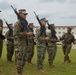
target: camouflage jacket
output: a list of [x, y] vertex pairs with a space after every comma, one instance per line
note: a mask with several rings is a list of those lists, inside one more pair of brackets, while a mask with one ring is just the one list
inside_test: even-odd
[[[3, 27], [3, 22], [0, 18], [0, 27]], [[0, 31], [0, 34], [2, 34], [2, 31]], [[0, 42], [1, 40], [1, 35], [0, 37]]]
[[21, 45], [19, 46], [23, 45], [27, 45], [27, 37], [25, 33], [27, 32], [27, 30], [24, 26], [23, 28], [23, 25], [21, 25], [20, 21], [17, 21], [14, 26], [14, 45]]
[[70, 34], [66, 33], [61, 37], [61, 40], [63, 40], [63, 43], [66, 44], [70, 44], [74, 42], [75, 40], [74, 34], [73, 36], [70, 32]]
[[41, 35], [40, 36], [41, 32], [40, 29], [37, 29], [36, 34], [37, 46], [42, 47], [46, 47], [46, 40], [44, 39], [45, 37], [44, 33]]
[[14, 44], [14, 40], [13, 33], [12, 33], [9, 35], [10, 32], [8, 30], [5, 35], [6, 39], [7, 39], [6, 44]]
[[30, 36], [27, 36], [28, 44], [30, 43], [34, 44], [34, 34]]
[[55, 42], [58, 40], [51, 36], [51, 34], [50, 32], [47, 36], [50, 38], [47, 42], [47, 46], [53, 46], [57, 43]]

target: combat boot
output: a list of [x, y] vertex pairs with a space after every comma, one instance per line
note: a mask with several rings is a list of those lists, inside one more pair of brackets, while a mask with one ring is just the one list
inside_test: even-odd
[[32, 62], [28, 62], [29, 67], [30, 66], [34, 64]]
[[67, 60], [66, 63], [71, 63], [71, 60]]
[[39, 72], [45, 73], [46, 71], [47, 70], [39, 69]]
[[8, 62], [13, 63], [15, 61], [9, 60], [8, 61]]
[[49, 65], [50, 68], [54, 68], [55, 66], [52, 64]]
[[24, 75], [22, 73], [18, 73], [18, 75]]

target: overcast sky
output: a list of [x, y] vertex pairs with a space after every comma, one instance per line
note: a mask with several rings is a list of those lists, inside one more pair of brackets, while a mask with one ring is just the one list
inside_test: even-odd
[[14, 8], [18, 8], [16, 9], [18, 10], [22, 8], [26, 9], [28, 13], [27, 18], [28, 22], [31, 23], [33, 22], [35, 25], [39, 25], [37, 21], [33, 12], [35, 11], [39, 16], [39, 18], [43, 18], [44, 17], [49, 20], [50, 23], [54, 23], [56, 26], [65, 25], [65, 26], [68, 25], [74, 25], [72, 26], [76, 25], [76, 0], [0, 0], [0, 9], [2, 12], [0, 14], [0, 18], [4, 19], [5, 18], [8, 22], [9, 23], [15, 23], [17, 19], [17, 17], [14, 12], [10, 6], [11, 5], [13, 5]]

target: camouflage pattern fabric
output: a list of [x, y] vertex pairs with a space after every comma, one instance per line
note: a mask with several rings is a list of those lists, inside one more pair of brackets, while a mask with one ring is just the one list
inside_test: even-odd
[[64, 56], [64, 61], [69, 61], [70, 59], [69, 60], [69, 55], [67, 54], [69, 54], [71, 50], [72, 44], [75, 40], [74, 36], [70, 33], [71, 34], [66, 33], [62, 36], [61, 40], [63, 40], [63, 45], [62, 45]]
[[43, 67], [43, 62], [45, 58], [46, 48], [46, 42], [45, 38], [44, 40], [45, 36], [44, 34], [40, 35], [41, 34], [40, 29], [37, 29], [36, 33], [37, 32], [36, 36], [37, 40], [37, 67], [38, 69], [42, 69]]
[[53, 64], [53, 62], [55, 58], [57, 50], [56, 40], [58, 40], [53, 37], [51, 37], [51, 33], [47, 35], [49, 36], [47, 37], [51, 38], [47, 41], [47, 46], [48, 58], [49, 65]]
[[14, 45], [15, 55], [15, 59], [17, 68], [17, 72], [20, 73], [22, 73], [25, 62], [27, 58], [26, 54], [27, 52], [27, 37], [25, 33], [27, 32], [27, 29], [21, 25], [20, 21], [17, 21], [14, 26]]
[[7, 31], [5, 35], [7, 39], [6, 43], [7, 47], [7, 60], [10, 61], [12, 60], [12, 57], [14, 53], [14, 42], [13, 35], [13, 31], [9, 36], [10, 31]]
[[41, 47], [37, 46], [37, 67], [38, 69], [42, 69], [43, 67], [43, 63], [45, 58], [46, 48], [47, 47]]
[[63, 44], [62, 46], [64, 57], [64, 61], [65, 61], [69, 60], [67, 61], [71, 60], [69, 58], [69, 54], [71, 50], [72, 46], [72, 44]]
[[28, 41], [28, 50], [27, 48], [28, 52], [28, 60], [26, 61], [31, 62], [34, 54], [34, 41], [33, 36], [29, 36], [27, 37]]
[[[2, 38], [1, 40], [1, 35], [0, 37], [0, 59], [2, 55], [2, 54], [3, 42]], [[3, 22], [0, 18], [0, 27], [3, 27]], [[0, 31], [0, 34], [2, 34], [2, 31]]]

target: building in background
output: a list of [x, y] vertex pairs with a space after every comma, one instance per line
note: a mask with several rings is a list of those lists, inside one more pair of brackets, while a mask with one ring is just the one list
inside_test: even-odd
[[[56, 29], [57, 35], [56, 33], [57, 37], [61, 36], [65, 33], [67, 32], [67, 27], [69, 27], [73, 28], [72, 31], [72, 33], [75, 37], [76, 39], [76, 26], [56, 26], [55, 31]], [[4, 34], [8, 31], [8, 27], [6, 26], [5, 26], [3, 28], [3, 35], [6, 35]], [[36, 29], [40, 27], [39, 26], [35, 26], [34, 28], [34, 32], [36, 35]]]
[[60, 36], [64, 35], [63, 34], [67, 32], [67, 27], [70, 27], [74, 29], [72, 29], [72, 33], [76, 38], [76, 26], [56, 26], [56, 30], [57, 34], [56, 33], [57, 37]]

